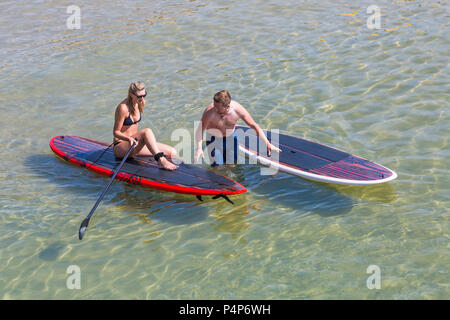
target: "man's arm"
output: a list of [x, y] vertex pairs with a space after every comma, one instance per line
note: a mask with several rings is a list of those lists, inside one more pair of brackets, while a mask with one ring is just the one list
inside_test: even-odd
[[257, 136], [258, 136], [263, 140], [267, 147], [268, 151], [268, 156], [272, 155], [271, 154], [271, 150], [274, 150], [278, 152], [282, 151], [277, 147], [271, 144], [267, 138], [264, 132], [259, 126], [253, 119], [249, 113], [242, 105], [238, 104], [237, 105], [237, 112], [241, 119], [251, 128], [256, 132]]
[[201, 120], [195, 132], [195, 150], [196, 148], [194, 162], [198, 162], [200, 155], [203, 159], [204, 158], [203, 147], [202, 149], [203, 139], [203, 135], [206, 128], [207, 123], [206, 118], [206, 114], [208, 110], [208, 107], [203, 113]]

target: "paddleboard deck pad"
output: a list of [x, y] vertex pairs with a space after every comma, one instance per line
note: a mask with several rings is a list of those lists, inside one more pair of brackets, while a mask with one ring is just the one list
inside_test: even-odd
[[[127, 159], [115, 178], [132, 184], [155, 189], [179, 193], [197, 195], [201, 201], [200, 195], [211, 195], [222, 196], [231, 195], [243, 193], [247, 191], [245, 187], [233, 180], [200, 167], [181, 163], [177, 169], [173, 171], [159, 169], [156, 161], [150, 156], [137, 156]], [[50, 147], [56, 155], [72, 164], [74, 164], [105, 176], [111, 176], [121, 161], [114, 156], [112, 147], [108, 148], [108, 143], [98, 141], [73, 135], [60, 135], [51, 139], [50, 143]]]
[[[275, 155], [276, 160], [274, 160], [274, 151], [271, 157], [267, 156], [267, 149], [260, 139], [256, 142], [250, 140], [257, 138], [254, 130], [244, 126], [235, 126], [235, 132], [239, 138], [239, 150], [247, 156], [266, 166], [271, 166], [280, 170], [308, 179], [318, 181], [341, 184], [354, 185], [367, 185], [383, 183], [394, 179], [398, 176], [394, 171], [375, 163], [340, 150], [307, 140], [283, 134], [278, 133], [278, 147], [283, 151]], [[264, 131], [269, 141], [272, 141], [271, 131]], [[277, 145], [276, 137], [273, 144]]]

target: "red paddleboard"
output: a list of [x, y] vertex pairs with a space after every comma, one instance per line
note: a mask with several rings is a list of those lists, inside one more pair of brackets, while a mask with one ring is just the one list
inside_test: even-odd
[[[166, 191], [186, 194], [199, 195], [232, 195], [247, 192], [246, 188], [237, 182], [224, 176], [220, 175], [197, 166], [180, 163], [178, 169], [171, 171], [159, 169], [157, 164], [153, 157], [145, 156], [138, 156], [127, 159], [115, 179], [144, 187]], [[108, 148], [108, 143], [71, 135], [60, 135], [51, 139], [50, 143], [50, 147], [56, 155], [72, 164], [74, 164], [105, 176], [112, 176], [115, 169], [121, 160], [114, 156], [112, 148]]]

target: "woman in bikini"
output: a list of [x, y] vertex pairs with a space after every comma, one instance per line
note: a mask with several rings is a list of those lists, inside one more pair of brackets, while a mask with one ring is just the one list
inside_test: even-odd
[[119, 104], [115, 112], [115, 119], [113, 132], [114, 136], [114, 155], [122, 159], [135, 141], [136, 145], [130, 156], [142, 155], [147, 156], [153, 156], [158, 163], [159, 167], [163, 169], [173, 170], [179, 167], [167, 160], [166, 157], [172, 157], [176, 156], [176, 150], [172, 147], [162, 143], [157, 142], [151, 129], [148, 128], [138, 131], [138, 124], [141, 120], [145, 104], [145, 98], [147, 94], [144, 83], [139, 81], [131, 83], [128, 92], [128, 97]]

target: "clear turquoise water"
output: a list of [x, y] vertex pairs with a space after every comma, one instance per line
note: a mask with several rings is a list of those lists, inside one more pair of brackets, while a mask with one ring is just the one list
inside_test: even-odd
[[[449, 299], [449, 135], [449, 49], [448, 26], [449, 6], [447, 1], [397, 1], [381, 3], [381, 30], [370, 30], [366, 26], [368, 1], [251, 1], [121, 1], [112, 7], [108, 2], [77, 2], [81, 9], [81, 30], [67, 30], [67, 2], [0, 2], [0, 108], [1, 112], [0, 213], [0, 299]], [[324, 143], [372, 160], [395, 170], [399, 176], [393, 183], [369, 187], [346, 187], [310, 182], [291, 175], [261, 176], [258, 166], [246, 166], [218, 171], [248, 186], [248, 193], [234, 197], [234, 207], [223, 200], [198, 202], [191, 196], [159, 192], [115, 182], [93, 217], [85, 240], [77, 240], [78, 226], [90, 210], [108, 179], [65, 163], [54, 156], [47, 145], [52, 136], [69, 133], [111, 142], [114, 107], [126, 94], [128, 83], [139, 78], [149, 86], [151, 105], [147, 107], [142, 125], [153, 129], [160, 141], [174, 145], [170, 138], [174, 128], [185, 128], [190, 131], [215, 92], [227, 88], [263, 128], [277, 128], [284, 132]], [[77, 264], [81, 271], [81, 289], [69, 290], [66, 285], [68, 266]], [[381, 289], [368, 290], [366, 283], [370, 264], [381, 269]]]

